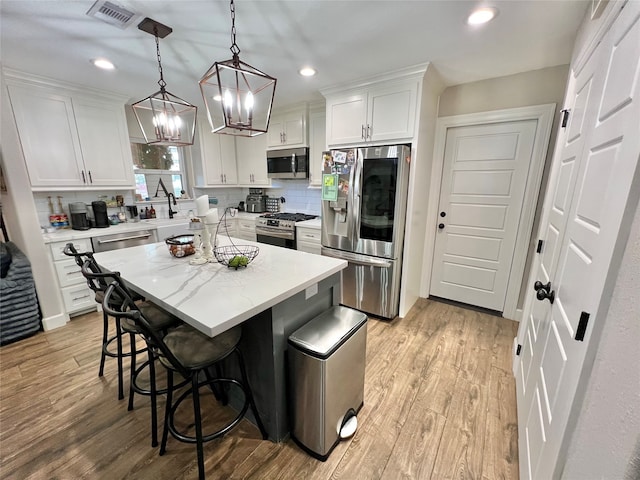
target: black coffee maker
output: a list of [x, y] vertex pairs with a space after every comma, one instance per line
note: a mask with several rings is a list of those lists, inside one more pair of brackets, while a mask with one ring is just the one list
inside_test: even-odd
[[93, 210], [94, 218], [94, 226], [97, 228], [106, 228], [110, 225], [107, 212], [107, 207], [105, 201], [93, 201], [91, 205]]
[[90, 228], [90, 224], [89, 219], [87, 213], [87, 207], [85, 203], [81, 202], [74, 202], [69, 204], [69, 209], [71, 220], [72, 229], [79, 230], [87, 230]]

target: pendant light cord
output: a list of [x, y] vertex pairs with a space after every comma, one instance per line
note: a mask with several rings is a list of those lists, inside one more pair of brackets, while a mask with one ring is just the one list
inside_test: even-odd
[[163, 71], [161, 63], [161, 57], [160, 53], [159, 44], [158, 31], [156, 26], [154, 26], [154, 33], [156, 45], [156, 50], [157, 56], [158, 66], [160, 77], [159, 81], [157, 82], [160, 87], [162, 92], [164, 92], [166, 85], [166, 83], [163, 78]]

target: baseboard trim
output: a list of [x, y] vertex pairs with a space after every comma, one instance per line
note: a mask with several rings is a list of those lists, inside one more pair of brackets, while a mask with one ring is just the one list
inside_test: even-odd
[[62, 327], [69, 322], [69, 315], [66, 313], [60, 313], [60, 314], [44, 318], [42, 320], [43, 330], [47, 331]]

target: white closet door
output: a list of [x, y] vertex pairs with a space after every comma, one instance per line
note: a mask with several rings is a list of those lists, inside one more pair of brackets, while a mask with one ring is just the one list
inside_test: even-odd
[[593, 326], [605, 316], [608, 305], [605, 287], [618, 241], [640, 153], [640, 2], [629, 2], [580, 72], [576, 73], [572, 98], [570, 123], [564, 136], [564, 142], [554, 160], [553, 186], [546, 204], [542, 230], [546, 244], [535, 268], [542, 284], [550, 280], [555, 302], [535, 299], [533, 289], [525, 306], [525, 331], [517, 382], [520, 450], [520, 475], [522, 479], [553, 478], [558, 472], [559, 455], [590, 340]]

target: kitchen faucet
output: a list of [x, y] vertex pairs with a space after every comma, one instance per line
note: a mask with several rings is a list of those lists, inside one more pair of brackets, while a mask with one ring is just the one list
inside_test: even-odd
[[165, 194], [168, 200], [168, 205], [169, 209], [168, 210], [169, 218], [173, 220], [173, 215], [178, 212], [172, 210], [171, 201], [173, 197], [173, 205], [178, 205], [174, 194], [169, 192], [166, 188], [161, 177], [160, 179], [156, 191], [154, 198], [157, 198], [159, 189], [161, 188]]

